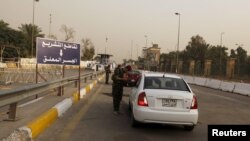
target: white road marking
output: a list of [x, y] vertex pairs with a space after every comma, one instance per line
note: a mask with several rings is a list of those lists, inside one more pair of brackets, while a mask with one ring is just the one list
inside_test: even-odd
[[39, 97], [39, 98], [28, 102], [20, 105], [18, 107], [20, 108], [28, 105], [39, 101], [43, 99], [45, 97]]

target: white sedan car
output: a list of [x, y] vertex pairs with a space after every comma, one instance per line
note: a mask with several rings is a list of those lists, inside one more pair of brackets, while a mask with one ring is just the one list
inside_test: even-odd
[[197, 99], [195, 95], [189, 86], [183, 79], [178, 76], [170, 74], [151, 72], [146, 73], [142, 73], [141, 77], [138, 81], [136, 86], [132, 88], [132, 92], [129, 98], [129, 106], [131, 113], [131, 122], [133, 127], [137, 126], [141, 123], [155, 123], [168, 124], [183, 125], [185, 129], [190, 131], [193, 130], [198, 120], [198, 108]]

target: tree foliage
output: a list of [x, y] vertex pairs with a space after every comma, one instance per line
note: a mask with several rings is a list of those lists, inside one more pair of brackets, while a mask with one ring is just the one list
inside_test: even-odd
[[75, 30], [73, 28], [69, 27], [67, 27], [67, 26], [63, 24], [61, 27], [60, 31], [65, 34], [64, 41], [73, 41], [74, 39]]
[[[225, 74], [226, 72], [226, 63], [228, 56], [226, 47], [216, 46], [212, 46], [206, 43], [206, 41], [200, 35], [192, 36], [190, 41], [184, 50], [179, 52], [179, 61], [183, 61], [183, 63], [182, 70], [179, 72], [188, 73], [190, 61], [193, 60], [195, 61], [195, 74], [203, 75], [204, 71], [204, 67], [205, 61], [207, 59], [212, 60], [211, 73], [215, 75], [219, 75], [220, 73], [219, 69], [221, 68], [223, 73]], [[160, 60], [164, 60], [165, 64], [166, 70], [168, 71], [175, 72], [172, 70], [170, 70], [171, 66], [170, 63], [174, 63], [175, 65], [176, 59], [176, 52], [169, 52], [171, 53], [161, 55], [162, 59]], [[221, 64], [220, 62], [221, 59]]]
[[[24, 42], [24, 37], [22, 33], [20, 31], [10, 28], [8, 23], [6, 23], [2, 20], [0, 20], [0, 45], [6, 45], [19, 47], [21, 48], [23, 46]], [[4, 58], [17, 58], [18, 56], [17, 50], [13, 48], [4, 48], [4, 50], [2, 56]]]
[[235, 51], [231, 50], [231, 54], [232, 52], [231, 57], [232, 55], [235, 59], [236, 57], [236, 71], [238, 75], [242, 75], [242, 74], [246, 73], [247, 69], [247, 52], [248, 51], [244, 50], [240, 45]]
[[3, 44], [7, 44], [18, 45], [23, 44], [24, 37], [23, 36], [21, 32], [10, 28], [8, 23], [5, 23], [2, 19], [0, 22], [0, 43]]
[[204, 37], [202, 37], [198, 35], [191, 37], [191, 40], [186, 47], [184, 51], [184, 52], [188, 58], [185, 59], [190, 59], [195, 60], [196, 64], [196, 72], [200, 74], [203, 72], [204, 63], [206, 58], [206, 54], [209, 46], [203, 38]]
[[246, 73], [244, 74], [248, 74], [246, 75], [250, 76], [250, 56], [248, 56], [246, 60], [246, 64], [245, 62], [246, 66]]
[[[21, 50], [22, 57], [26, 57], [34, 55], [36, 51], [36, 46], [35, 48], [36, 42], [36, 38], [39, 37], [44, 37], [44, 33], [43, 35], [42, 32], [41, 28], [40, 28], [36, 25], [33, 26], [32, 24], [21, 24], [21, 26], [17, 28], [22, 32], [22, 33], [24, 37], [24, 45], [22, 49]], [[32, 27], [33, 29], [33, 51], [31, 54], [32, 40]]]
[[82, 55], [81, 60], [92, 60], [94, 56], [95, 52], [94, 44], [92, 43], [91, 39], [85, 38], [87, 39], [82, 39]]

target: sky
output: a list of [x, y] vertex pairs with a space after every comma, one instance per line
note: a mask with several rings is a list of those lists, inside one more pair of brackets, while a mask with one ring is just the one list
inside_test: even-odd
[[[192, 36], [199, 35], [203, 37], [208, 44], [213, 45], [219, 45], [222, 37], [222, 45], [232, 49], [237, 49], [236, 44], [242, 44], [244, 49], [248, 51], [248, 56], [250, 53], [250, 0], [39, 0], [39, 2], [35, 2], [34, 22], [41, 28], [44, 34], [49, 35], [50, 15], [52, 20], [51, 27], [51, 33], [56, 35], [59, 40], [63, 40], [63, 33], [59, 30], [63, 24], [75, 30], [75, 35], [74, 42], [81, 43], [81, 38], [90, 38], [94, 44], [96, 53], [105, 53], [105, 47], [106, 52], [113, 55], [112, 59], [119, 63], [124, 59], [135, 59], [140, 55], [144, 46], [150, 47], [153, 43], [158, 44], [161, 49], [161, 53], [165, 53], [176, 50], [177, 46], [179, 17], [175, 13], [180, 13], [180, 39], [179, 50], [184, 50]], [[0, 18], [9, 24], [11, 28], [17, 29], [21, 24], [32, 23], [33, 7], [33, 0], [0, 0]]]

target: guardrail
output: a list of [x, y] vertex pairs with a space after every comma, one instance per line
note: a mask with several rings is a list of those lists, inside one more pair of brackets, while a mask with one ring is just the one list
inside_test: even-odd
[[[9, 105], [10, 106], [9, 111], [9, 115], [7, 120], [12, 121], [13, 121], [16, 119], [16, 115], [17, 103], [29, 97], [34, 96], [43, 92], [53, 89], [58, 88], [58, 96], [61, 96], [63, 91], [62, 88], [64, 86], [75, 82], [75, 85], [76, 87], [78, 82], [79, 84], [79, 76], [70, 76], [72, 77], [67, 77], [62, 79], [36, 84], [29, 86], [23, 86], [23, 87], [12, 90], [9, 90], [4, 92], [0, 92], [0, 107], [1, 107]], [[87, 78], [93, 79], [93, 77], [97, 77], [99, 75], [103, 74], [103, 72], [94, 72], [92, 73], [84, 74], [80, 76], [80, 80], [84, 80], [85, 84], [87, 82]]]

